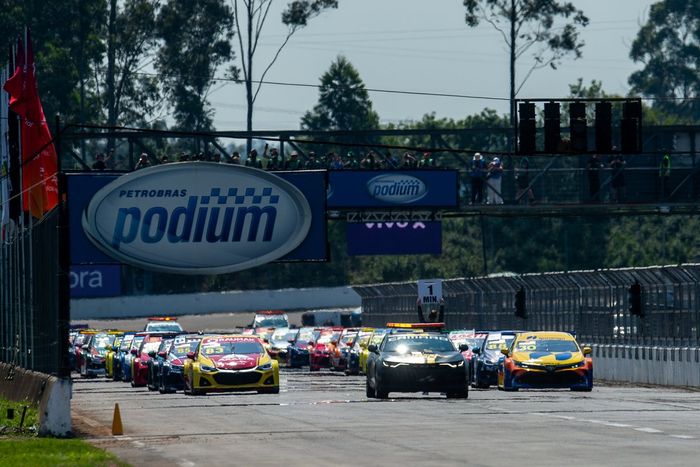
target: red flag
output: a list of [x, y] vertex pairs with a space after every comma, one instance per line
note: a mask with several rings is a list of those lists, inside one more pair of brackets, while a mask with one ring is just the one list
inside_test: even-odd
[[10, 107], [21, 119], [22, 171], [23, 210], [28, 211], [35, 217], [40, 218], [58, 204], [57, 171], [57, 156], [38, 94], [35, 73], [34, 57], [29, 32], [27, 30], [27, 43], [26, 60], [20, 43], [18, 49], [17, 68], [13, 76], [5, 83], [4, 88], [11, 95]]

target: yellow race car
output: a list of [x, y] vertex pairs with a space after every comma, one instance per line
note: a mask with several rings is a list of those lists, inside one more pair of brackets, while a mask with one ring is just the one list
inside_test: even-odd
[[107, 346], [107, 350], [105, 356], [105, 363], [106, 377], [113, 378], [114, 370], [114, 358], [116, 351], [120, 346], [123, 338], [123, 334], [117, 334], [114, 341], [111, 345]]
[[505, 357], [499, 365], [498, 376], [498, 388], [507, 391], [516, 391], [520, 388], [568, 388], [575, 391], [591, 391], [593, 386], [593, 365], [590, 346], [581, 348], [572, 334], [564, 332], [541, 331], [537, 332], [522, 332], [517, 335], [510, 348], [501, 350]]
[[260, 393], [279, 393], [279, 365], [277, 361], [272, 359], [264, 348], [262, 340], [256, 336], [246, 335], [217, 335], [204, 337], [195, 352], [189, 352], [183, 368], [185, 394], [192, 395], [204, 394], [208, 392], [253, 391]]
[[381, 343], [384, 337], [390, 330], [386, 328], [376, 328], [372, 333], [372, 334], [367, 342], [367, 347], [363, 348], [359, 356], [359, 364], [360, 374], [366, 374], [367, 364], [369, 353], [370, 353], [368, 349], [369, 345], [379, 346]]

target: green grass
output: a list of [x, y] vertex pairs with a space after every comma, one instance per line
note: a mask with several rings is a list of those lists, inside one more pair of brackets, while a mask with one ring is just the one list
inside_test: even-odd
[[39, 467], [50, 466], [68, 466], [72, 467], [85, 466], [113, 466], [126, 467], [130, 465], [120, 461], [113, 455], [103, 450], [97, 448], [84, 441], [77, 439], [40, 438], [36, 437], [26, 438], [0, 438], [0, 466], [19, 466], [26, 467], [35, 466]]
[[[0, 398], [0, 434], [30, 434], [38, 429], [39, 422], [38, 417], [37, 407], [31, 403], [25, 402], [15, 402]], [[24, 419], [21, 430], [19, 429], [22, 418], [22, 414], [24, 406], [28, 406]], [[14, 409], [14, 418], [8, 419], [8, 409]]]

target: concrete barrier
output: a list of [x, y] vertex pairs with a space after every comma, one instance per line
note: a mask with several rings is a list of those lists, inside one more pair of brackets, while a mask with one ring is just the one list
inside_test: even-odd
[[39, 421], [39, 434], [63, 437], [71, 434], [71, 412], [70, 408], [71, 390], [71, 381], [40, 373], [16, 367], [0, 362], [0, 395], [6, 399], [19, 402], [25, 402], [38, 407]]
[[239, 291], [184, 294], [129, 296], [120, 297], [71, 299], [71, 319], [100, 319], [123, 318], [165, 315], [176, 315], [246, 312], [269, 309], [296, 310], [331, 308], [344, 308], [359, 307], [361, 303], [360, 296], [350, 287]]
[[611, 381], [673, 386], [700, 387], [700, 348], [661, 347], [606, 345], [592, 345], [593, 351], [594, 377]]

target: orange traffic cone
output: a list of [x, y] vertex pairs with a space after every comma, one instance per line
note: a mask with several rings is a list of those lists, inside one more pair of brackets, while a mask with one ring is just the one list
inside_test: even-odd
[[119, 435], [123, 435], [123, 428], [120, 413], [119, 407], [118, 403], [115, 403], [112, 426], [112, 435], [116, 436]]

